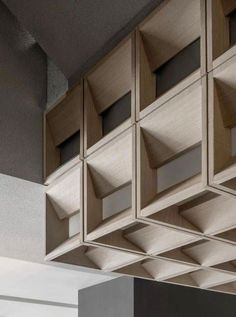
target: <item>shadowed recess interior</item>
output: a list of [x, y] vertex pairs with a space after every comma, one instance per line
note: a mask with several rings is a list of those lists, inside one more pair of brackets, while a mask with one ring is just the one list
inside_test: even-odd
[[167, 91], [196, 70], [200, 67], [200, 38], [186, 47], [177, 54], [172, 58], [161, 66], [155, 70], [156, 78], [156, 97], [158, 97]]
[[131, 116], [131, 92], [129, 92], [129, 93], [125, 95], [118, 100], [114, 103], [111, 106], [101, 113], [102, 121], [103, 136], [107, 134], [126, 120]]
[[230, 45], [233, 46], [236, 42], [236, 10], [232, 11], [229, 15], [229, 29], [230, 41]]
[[77, 85], [74, 89], [70, 90], [62, 100], [54, 107], [46, 113], [45, 120], [45, 141], [46, 153], [45, 176], [46, 178], [64, 164], [73, 158], [79, 155], [80, 151], [80, 139], [82, 128], [82, 95], [81, 86]]

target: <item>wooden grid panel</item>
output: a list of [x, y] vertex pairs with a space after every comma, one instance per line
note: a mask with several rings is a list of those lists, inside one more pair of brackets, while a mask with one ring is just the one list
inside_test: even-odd
[[[57, 105], [45, 115], [45, 172], [47, 188], [46, 193], [47, 255], [45, 259], [165, 282], [236, 294], [236, 250], [235, 163], [232, 153], [232, 130], [235, 126], [234, 98], [236, 89], [234, 75], [236, 62], [235, 47], [229, 49], [227, 16], [235, 7], [235, 0], [180, 0], [177, 7], [174, 0], [165, 0], [134, 32], [84, 77], [82, 94], [80, 84]], [[198, 38], [200, 38], [200, 67], [163, 94], [157, 98], [155, 70], [173, 58]], [[129, 91], [131, 91], [131, 119], [120, 125], [106, 136], [102, 135], [100, 114]], [[81, 154], [60, 167], [57, 146], [80, 128], [81, 131]], [[178, 17], [180, 23], [168, 23]], [[188, 166], [191, 161], [194, 168], [188, 172]], [[206, 42], [208, 47], [208, 62], [206, 51]], [[206, 39], [206, 23], [208, 31]]]

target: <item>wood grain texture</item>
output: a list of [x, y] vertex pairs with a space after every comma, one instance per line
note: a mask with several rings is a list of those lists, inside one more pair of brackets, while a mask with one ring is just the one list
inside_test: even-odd
[[96, 193], [97, 197], [101, 198], [105, 196], [114, 191], [120, 187], [128, 183], [132, 180], [132, 129], [129, 129], [121, 135], [110, 142], [93, 155], [88, 158], [87, 161], [91, 176], [93, 181], [94, 189]]
[[45, 133], [44, 137], [46, 145], [44, 149], [45, 153], [44, 158], [45, 159], [44, 164], [44, 174], [45, 178], [50, 175], [50, 174], [56, 170], [60, 163], [60, 153], [59, 149], [55, 147], [54, 142], [53, 135], [52, 137], [51, 129], [47, 121], [47, 119], [45, 119]]
[[82, 99], [82, 90], [80, 85], [70, 91], [63, 100], [50, 111], [46, 114], [48, 123], [51, 129], [51, 132], [56, 146], [60, 144], [80, 129], [81, 122], [82, 118], [82, 105], [81, 107]]
[[235, 116], [236, 115], [235, 110], [234, 102], [236, 94], [236, 83], [234, 74], [235, 72], [236, 59], [234, 57], [213, 71], [208, 80], [209, 82], [209, 139], [209, 167], [210, 183], [220, 188], [230, 191], [234, 194], [234, 170], [235, 158], [232, 154], [231, 128], [236, 125]]
[[234, 0], [221, 0], [222, 2], [223, 11], [225, 16], [226, 16], [230, 13], [235, 9], [236, 9], [236, 1]]
[[98, 198], [97, 197], [94, 190], [93, 182], [91, 177], [90, 172], [87, 166], [87, 162], [85, 162], [84, 169], [84, 219], [85, 231], [85, 241], [87, 238], [87, 234], [89, 233], [97, 227], [102, 221], [103, 214], [102, 211], [102, 200]]
[[202, 139], [201, 94], [201, 83], [197, 82], [185, 90], [162, 106], [157, 109], [151, 114], [141, 121], [140, 124], [149, 154], [150, 164], [153, 168], [162, 165], [171, 158], [191, 147], [200, 143]]
[[81, 167], [80, 165], [76, 166], [65, 174], [48, 188], [46, 192], [47, 196], [54, 208], [60, 220], [71, 216], [76, 213], [80, 211], [80, 192], [82, 184], [81, 181], [81, 170], [80, 172]]
[[89, 81], [90, 88], [94, 98], [98, 113], [100, 113], [106, 109], [112, 104], [131, 90], [131, 82], [132, 76], [131, 72], [132, 68], [132, 42], [130, 37], [129, 37], [113, 51], [86, 76], [88, 83]]
[[[82, 83], [69, 93], [51, 110], [44, 115], [45, 154], [46, 198], [46, 260], [111, 271], [147, 279], [236, 294], [236, 160], [231, 154], [231, 129], [236, 126], [236, 110], [235, 106], [236, 92], [236, 60], [235, 49], [229, 49], [229, 31], [227, 14], [235, 8], [235, 0], [165, 0], [128, 38], [123, 41], [85, 76]], [[199, 37], [201, 38], [201, 67], [156, 100], [156, 80], [154, 71]], [[166, 167], [201, 145], [200, 168], [196, 173], [158, 192], [157, 179], [157, 169]], [[100, 114], [131, 90], [131, 118], [104, 137], [102, 131], [102, 122]], [[132, 185], [132, 204], [126, 209], [104, 219], [103, 208], [103, 199], [125, 187], [128, 183]], [[79, 129], [81, 130], [81, 155], [60, 167], [60, 153], [56, 147]], [[70, 221], [79, 211], [81, 227], [71, 233]], [[208, 47], [208, 74], [206, 74], [206, 39]]]
[[124, 237], [131, 242], [150, 255], [153, 254], [158, 254], [167, 250], [176, 248], [182, 245], [198, 240], [198, 237], [193, 235], [172, 229], [157, 225], [147, 226], [138, 226], [133, 228], [124, 234]]
[[196, 267], [180, 263], [174, 262], [158, 259], [154, 260], [149, 260], [145, 261], [142, 265], [145, 269], [154, 279], [159, 281], [163, 280], [187, 273], [193, 271], [197, 269]]
[[203, 241], [200, 243], [198, 243], [194, 245], [183, 248], [183, 252], [203, 266], [211, 266], [216, 265], [220, 263], [230, 261], [235, 259], [236, 257], [236, 246], [219, 242], [217, 241]]
[[102, 122], [101, 118], [98, 113], [94, 100], [88, 81], [85, 80], [84, 83], [84, 154], [86, 157], [87, 153], [87, 149], [89, 148], [97, 142], [102, 138]]
[[134, 254], [115, 250], [107, 248], [89, 248], [86, 253], [86, 256], [101, 269], [105, 271], [111, 271], [121, 267], [130, 264], [128, 263], [136, 262], [142, 257], [139, 255]]
[[205, 234], [216, 234], [230, 229], [236, 226], [236, 201], [232, 196], [232, 198], [221, 196], [214, 196], [210, 195], [207, 201], [205, 197], [201, 203], [199, 198], [191, 208], [187, 208], [181, 212], [181, 216], [186, 219], [198, 228]]
[[137, 30], [136, 35], [136, 83], [137, 91], [136, 89], [137, 111], [137, 120], [139, 117], [139, 112], [153, 102], [156, 98], [156, 79], [155, 75], [152, 71], [145, 49], [143, 41], [142, 36], [139, 30]]
[[208, 20], [208, 50], [209, 54], [208, 55], [208, 69], [211, 70], [213, 65], [213, 61], [222, 54], [229, 48], [229, 26], [228, 19], [225, 14], [226, 10], [224, 13], [223, 3], [226, 4], [225, 9], [227, 9], [226, 1], [222, 0], [210, 0], [207, 2], [208, 14], [207, 16]]
[[[179, 0], [177, 5], [176, 1], [166, 0], [157, 8], [157, 10], [140, 25], [140, 31], [143, 37], [144, 44], [147, 50], [147, 54], [151, 65], [151, 69], [154, 70], [178, 53], [182, 49], [195, 40], [200, 37], [201, 31], [200, 18], [201, 20], [200, 7], [200, 0]], [[170, 21], [177, 21], [174, 23], [170, 23]]]

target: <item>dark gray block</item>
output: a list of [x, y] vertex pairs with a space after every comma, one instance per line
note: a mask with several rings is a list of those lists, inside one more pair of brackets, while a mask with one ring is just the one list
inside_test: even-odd
[[107, 134], [126, 120], [131, 116], [131, 92], [130, 92], [124, 96], [117, 101], [113, 104], [107, 109], [103, 112], [101, 113], [103, 130], [103, 135]]
[[63, 142], [58, 147], [60, 150], [60, 163], [61, 165], [65, 163], [80, 153], [80, 131], [77, 131], [77, 132]]
[[234, 11], [230, 13], [229, 18], [229, 31], [230, 41], [230, 45], [233, 46], [236, 42], [236, 10], [234, 10]]
[[0, 173], [5, 174], [40, 183], [42, 182], [42, 150], [43, 146], [42, 133], [43, 111], [46, 104], [47, 78], [47, 70], [46, 55], [28, 32], [21, 27], [15, 18], [4, 5], [0, 1], [0, 67], [1, 71], [0, 82], [0, 98], [1, 102], [0, 109]]
[[200, 38], [189, 45], [181, 51], [171, 59], [161, 66], [155, 71], [156, 75], [156, 93], [157, 97], [158, 97], [167, 91], [200, 67]]
[[104, 283], [79, 291], [79, 317], [170, 317], [223, 317], [236, 317], [236, 296], [193, 288], [146, 280], [127, 277], [122, 277], [108, 282]]

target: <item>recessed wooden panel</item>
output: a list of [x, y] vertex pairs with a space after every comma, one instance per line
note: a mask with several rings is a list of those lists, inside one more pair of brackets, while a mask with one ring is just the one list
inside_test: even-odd
[[202, 138], [202, 122], [201, 118], [202, 114], [201, 109], [201, 84], [198, 82], [159, 108], [143, 120], [141, 122], [141, 127], [152, 168], [159, 166], [171, 158], [191, 147], [201, 142]]
[[210, 131], [209, 129], [210, 142], [209, 146], [210, 152], [210, 183], [217, 187], [235, 194], [235, 160], [233, 138], [233, 132], [236, 125], [236, 110], [235, 106], [236, 88], [236, 79], [235, 75], [236, 65], [236, 59], [234, 57], [214, 70], [214, 71], [209, 78], [209, 92], [210, 96], [209, 101], [209, 121]]
[[104, 197], [115, 190], [131, 181], [132, 177], [132, 132], [130, 129], [129, 132], [117, 138], [112, 142], [108, 144], [101, 150], [95, 155], [90, 157], [87, 161], [90, 172], [92, 177], [95, 190], [97, 197]]
[[116, 49], [109, 54], [92, 72], [87, 75], [87, 79], [89, 83], [96, 107], [99, 114], [123, 96], [127, 94], [131, 89], [131, 60], [132, 52], [131, 48], [132, 44], [131, 38], [129, 38]]
[[[74, 158], [79, 156], [83, 144], [82, 140], [83, 136], [83, 95], [81, 85], [77, 85], [74, 89], [70, 90], [61, 101], [45, 114], [45, 122], [44, 137], [45, 141], [44, 154], [44, 171], [45, 183], [48, 183], [49, 176], [51, 177], [54, 172], [58, 172], [59, 168], [66, 163]], [[68, 168], [70, 167], [70, 163], [68, 163]]]
[[[140, 27], [140, 30], [147, 50], [147, 54], [153, 71], [154, 70], [178, 53], [178, 52], [198, 38], [200, 35], [200, 0], [180, 0], [176, 6], [175, 1], [164, 1], [151, 16], [146, 19]], [[175, 23], [171, 23], [171, 21], [176, 21]]]
[[207, 2], [208, 14], [208, 39], [208, 69], [211, 70], [215, 68], [226, 61], [234, 55], [235, 55], [235, 18], [235, 14], [236, 4], [235, 0], [211, 0]]
[[82, 220], [83, 216], [81, 191], [82, 193], [82, 165], [81, 163], [74, 167], [47, 187], [46, 192], [46, 231], [47, 259], [53, 259], [58, 257], [81, 245], [83, 237], [82, 229]]
[[156, 78], [156, 97], [160, 96], [196, 70], [200, 68], [200, 39], [197, 39], [179, 52], [179, 53], [166, 62], [155, 70]]
[[129, 91], [129, 93], [125, 95], [118, 100], [114, 103], [107, 109], [101, 113], [102, 121], [103, 135], [107, 134], [118, 126], [126, 120], [130, 118], [131, 114], [131, 94]]
[[135, 254], [124, 252], [114, 250], [107, 248], [89, 248], [86, 253], [86, 256], [101, 269], [105, 271], [109, 271], [114, 270], [117, 268], [121, 267], [133, 262], [137, 262], [141, 257], [141, 256]]
[[51, 129], [53, 136], [54, 141], [56, 146], [60, 144], [80, 129], [80, 123], [81, 123], [80, 119], [82, 114], [80, 104], [79, 106], [81, 95], [81, 88], [82, 87], [78, 86], [71, 91], [62, 101], [49, 112], [47, 114], [47, 120]]

